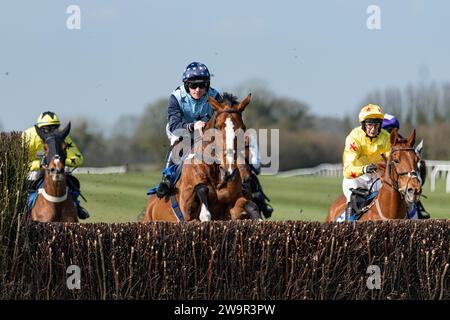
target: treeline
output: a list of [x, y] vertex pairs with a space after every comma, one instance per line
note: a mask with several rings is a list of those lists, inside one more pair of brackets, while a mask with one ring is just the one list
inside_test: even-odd
[[423, 84], [415, 86], [410, 85], [402, 90], [398, 88], [390, 88], [383, 90], [375, 90], [367, 95], [362, 103], [370, 102], [379, 104], [383, 107], [384, 111], [395, 115], [399, 120], [401, 125], [400, 132], [406, 136], [416, 127], [418, 141], [424, 138], [424, 145], [423, 154], [425, 158], [436, 160], [448, 160], [450, 157], [450, 141], [448, 138], [450, 135], [450, 83], [446, 83], [439, 85], [432, 83], [427, 85]]
[[[299, 101], [283, 97], [278, 97], [267, 89], [261, 88], [252, 90], [252, 101], [244, 113], [244, 120], [248, 128], [261, 129], [280, 129], [280, 170], [311, 166], [325, 162], [339, 162], [343, 140], [349, 128], [343, 120], [314, 116], [307, 105]], [[148, 105], [139, 117], [124, 117], [118, 120], [114, 127], [114, 135], [107, 137], [97, 129], [94, 123], [90, 123], [83, 119], [75, 119], [71, 135], [85, 156], [85, 166], [117, 165], [128, 163], [151, 163], [161, 166], [169, 144], [165, 128], [167, 121], [167, 99], [160, 99]], [[245, 96], [238, 95], [239, 100]]]
[[[303, 102], [290, 98], [278, 96], [268, 89], [260, 86], [256, 88], [235, 90], [240, 100], [249, 92], [252, 92], [252, 101], [243, 114], [247, 128], [262, 129], [279, 129], [280, 170], [314, 166], [321, 163], [340, 163], [345, 138], [351, 128], [357, 125], [357, 118], [360, 108], [367, 103], [375, 103], [381, 105], [385, 111], [396, 115], [401, 123], [401, 131], [406, 135], [416, 127], [418, 139], [424, 138], [425, 142], [424, 154], [427, 159], [450, 159], [450, 142], [445, 142], [450, 134], [450, 84], [432, 85], [409, 86], [404, 89], [392, 88], [370, 92], [354, 110], [351, 114], [345, 114], [343, 118], [325, 117], [314, 115], [309, 107]], [[73, 123], [72, 135], [85, 157], [85, 166], [97, 166], [145, 163], [161, 166], [169, 143], [165, 131], [167, 120], [167, 97], [149, 104], [140, 116], [125, 116], [119, 119], [114, 126], [114, 133], [110, 136], [106, 136], [96, 128], [95, 124], [79, 119]]]

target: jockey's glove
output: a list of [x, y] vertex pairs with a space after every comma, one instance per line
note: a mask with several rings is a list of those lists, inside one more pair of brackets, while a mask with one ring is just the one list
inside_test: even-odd
[[194, 132], [194, 124], [195, 124], [193, 121], [192, 123], [188, 123], [186, 126], [186, 128], [190, 133]]
[[362, 168], [363, 174], [368, 173], [372, 173], [376, 171], [377, 170], [377, 166], [374, 164], [372, 163]]

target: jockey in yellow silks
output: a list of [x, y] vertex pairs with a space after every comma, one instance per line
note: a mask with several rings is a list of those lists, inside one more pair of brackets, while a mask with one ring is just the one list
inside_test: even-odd
[[377, 191], [381, 185], [381, 181], [377, 179], [376, 175], [371, 174], [376, 171], [376, 167], [375, 163], [383, 161], [381, 154], [388, 156], [390, 149], [390, 133], [380, 127], [385, 117], [381, 107], [373, 104], [368, 104], [362, 108], [359, 114], [359, 121], [362, 125], [353, 129], [347, 137], [343, 154], [343, 173], [344, 177], [342, 187], [347, 203], [345, 211], [348, 218], [353, 212], [350, 200], [351, 192], [350, 188], [363, 188], [368, 189], [372, 186], [372, 191]]
[[[61, 124], [59, 117], [53, 112], [48, 111], [39, 115], [36, 125], [25, 130], [22, 134], [22, 138], [28, 143], [29, 151], [29, 157], [30, 161], [28, 179], [31, 184], [31, 192], [35, 192], [34, 187], [35, 189], [44, 175], [44, 172], [41, 166], [44, 153], [44, 142], [37, 133], [35, 126], [39, 128], [43, 130], [47, 134], [58, 130]], [[70, 167], [78, 167], [82, 165], [84, 161], [83, 156], [76, 145], [68, 135], [64, 140], [67, 146], [67, 154], [65, 166]], [[85, 219], [89, 217], [89, 213], [85, 209], [81, 207], [78, 200], [79, 192], [79, 182], [74, 176], [67, 174], [69, 188], [77, 208], [79, 219]]]
[[[42, 160], [40, 157], [44, 151], [44, 142], [38, 135], [34, 126], [29, 128], [22, 133], [22, 137], [26, 139], [29, 144], [29, 159], [31, 159], [30, 167], [29, 180], [36, 180], [36, 178], [40, 169]], [[84, 161], [83, 156], [76, 145], [68, 135], [65, 139], [65, 143], [67, 144], [67, 156], [65, 165], [69, 167], [78, 167], [82, 165]], [[36, 126], [42, 129], [46, 134], [58, 129], [61, 124], [60, 120], [56, 114], [52, 112], [44, 112], [39, 117], [37, 121]]]

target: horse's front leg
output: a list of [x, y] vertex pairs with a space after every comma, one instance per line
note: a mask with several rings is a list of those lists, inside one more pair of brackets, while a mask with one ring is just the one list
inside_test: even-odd
[[233, 206], [230, 210], [231, 220], [249, 219], [262, 220], [258, 207], [253, 201], [249, 200], [248, 201], [245, 197], [241, 197], [236, 200], [234, 207]]
[[208, 183], [200, 182], [195, 184], [191, 187], [182, 190], [181, 195], [181, 201], [180, 205], [182, 212], [186, 214], [188, 220], [198, 219], [203, 222], [204, 221], [210, 221], [213, 217], [211, 213], [211, 208], [215, 201], [216, 197], [214, 197], [214, 190], [208, 186]]
[[207, 185], [205, 184], [197, 184], [194, 188], [194, 192], [196, 197], [200, 203], [201, 208], [200, 209], [199, 217], [200, 221], [210, 221], [212, 217], [209, 208], [208, 199], [209, 189]]

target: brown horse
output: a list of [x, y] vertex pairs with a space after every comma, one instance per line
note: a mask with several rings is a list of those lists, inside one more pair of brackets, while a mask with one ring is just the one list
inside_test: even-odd
[[[415, 140], [415, 128], [407, 140], [398, 137], [397, 129], [394, 129], [391, 133], [390, 141], [391, 145], [390, 153], [388, 159], [383, 156], [385, 163], [379, 164], [377, 168], [384, 168], [384, 173], [381, 178], [382, 185], [377, 195], [371, 203], [369, 208], [360, 218], [361, 221], [370, 220], [405, 219], [410, 209], [420, 198], [422, 191], [417, 165], [419, 158], [414, 148]], [[346, 198], [342, 195], [334, 201], [330, 207], [326, 221], [331, 222], [336, 220], [345, 209], [346, 203]]]
[[[239, 103], [233, 95], [224, 94], [222, 104], [209, 96], [209, 102], [215, 112], [203, 130], [204, 133], [216, 130], [220, 134], [211, 138], [211, 140], [204, 138], [201, 143], [195, 145], [191, 154], [187, 156], [182, 168], [181, 176], [175, 187], [174, 195], [160, 199], [155, 195], [150, 196], [148, 200], [145, 214], [141, 222], [160, 220], [177, 222], [181, 220], [190, 221], [195, 220], [199, 221], [239, 219], [261, 219], [257, 205], [243, 195], [241, 175], [248, 177], [249, 173], [241, 173], [249, 169], [245, 162], [245, 152], [239, 152], [236, 130], [241, 129], [243, 133], [246, 129], [242, 118], [242, 113], [251, 100], [251, 94]], [[205, 150], [217, 147], [216, 160], [211, 163], [211, 158], [205, 155]], [[198, 160], [199, 155], [202, 160]]]
[[64, 141], [70, 130], [70, 123], [60, 132], [56, 132], [47, 134], [36, 126], [36, 130], [39, 136], [44, 142], [44, 162], [42, 166], [45, 172], [43, 187], [38, 190], [39, 194], [31, 213], [32, 220], [43, 222], [78, 222], [77, 211], [73, 200], [70, 194], [67, 184], [67, 179], [65, 171], [66, 151], [67, 146]]

